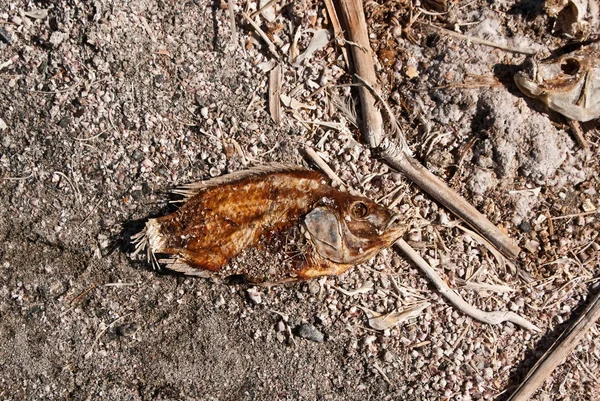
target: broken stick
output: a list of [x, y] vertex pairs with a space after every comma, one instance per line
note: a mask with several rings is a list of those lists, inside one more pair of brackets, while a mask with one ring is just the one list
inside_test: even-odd
[[428, 170], [415, 159], [407, 155], [394, 143], [385, 139], [377, 151], [388, 165], [401, 172], [422, 189], [448, 209], [463, 219], [503, 254], [510, 259], [515, 259], [521, 250], [508, 236], [492, 223], [481, 213], [439, 178]]
[[[373, 53], [370, 45], [366, 27], [366, 22], [364, 13], [362, 0], [343, 0], [337, 2], [346, 25], [349, 39], [357, 45], [352, 46], [352, 54], [355, 73], [360, 76], [372, 86], [376, 88], [377, 80], [373, 63]], [[372, 148], [377, 147], [380, 143], [383, 136], [383, 124], [382, 117], [376, 106], [376, 100], [367, 87], [359, 87], [359, 94], [362, 112], [363, 126], [363, 131], [365, 142]]]
[[594, 297], [573, 325], [563, 332], [548, 351], [544, 354], [532, 369], [527, 376], [508, 401], [527, 401], [543, 383], [556, 367], [563, 363], [565, 359], [574, 349], [589, 330], [600, 318], [600, 290]]
[[282, 72], [281, 65], [277, 64], [270, 72], [269, 79], [269, 109], [271, 117], [278, 126], [281, 122], [281, 100], [280, 100], [282, 84]]
[[369, 41], [362, 0], [337, 1], [338, 6], [346, 25], [349, 38], [360, 46], [352, 46], [353, 63], [356, 74], [369, 84], [359, 88], [363, 120], [363, 134], [366, 142], [371, 148], [381, 154], [382, 158], [393, 168], [403, 173], [439, 202], [463, 219], [474, 228], [491, 243], [504, 255], [510, 259], [515, 259], [520, 252], [520, 248], [503, 232], [439, 178], [427, 170], [413, 157], [388, 140], [382, 143], [383, 133], [382, 115], [376, 104], [376, 100], [369, 87], [377, 92], [377, 80], [374, 67], [373, 56]]
[[465, 301], [459, 294], [452, 290], [427, 262], [411, 247], [402, 238], [394, 244], [420, 268], [435, 286], [440, 293], [452, 304], [467, 315], [479, 321], [489, 324], [495, 325], [504, 322], [511, 322], [527, 329], [540, 332], [539, 328], [521, 316], [511, 311], [497, 311], [487, 312], [476, 308]]

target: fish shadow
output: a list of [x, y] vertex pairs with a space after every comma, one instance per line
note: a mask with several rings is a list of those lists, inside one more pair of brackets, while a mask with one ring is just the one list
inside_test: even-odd
[[506, 387], [509, 391], [505, 392], [496, 398], [495, 401], [507, 401], [517, 389], [520, 384], [525, 378], [537, 362], [542, 358], [545, 353], [565, 331], [569, 329], [581, 316], [583, 312], [592, 298], [592, 293], [597, 291], [590, 291], [585, 301], [580, 304], [573, 312], [568, 320], [557, 326], [552, 330], [545, 333], [531, 350], [526, 351], [522, 361], [516, 367], [510, 376]]
[[532, 20], [543, 13], [544, 0], [522, 0], [514, 3], [514, 4], [508, 11], [508, 15], [520, 15], [527, 20]]

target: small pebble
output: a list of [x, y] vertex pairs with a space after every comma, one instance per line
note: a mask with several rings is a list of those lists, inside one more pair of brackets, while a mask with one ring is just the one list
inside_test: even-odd
[[297, 331], [297, 335], [308, 340], [318, 342], [324, 342], [324, 334], [317, 329], [316, 327], [311, 324], [303, 324], [298, 327]]
[[252, 301], [256, 304], [261, 304], [262, 302], [261, 294], [257, 289], [256, 287], [252, 287], [247, 290], [247, 293], [251, 301]]
[[596, 208], [592, 201], [588, 198], [586, 198], [583, 203], [582, 206], [582, 208], [584, 212], [588, 212], [595, 211], [596, 209]]
[[11, 36], [10, 36], [8, 32], [0, 27], [0, 41], [5, 43], [7, 44], [11, 44], [13, 40]]

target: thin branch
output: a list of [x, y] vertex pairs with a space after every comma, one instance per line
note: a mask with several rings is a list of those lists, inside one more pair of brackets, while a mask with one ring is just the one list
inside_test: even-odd
[[554, 370], [558, 366], [563, 363], [565, 359], [575, 348], [592, 326], [594, 326], [600, 317], [600, 291], [594, 297], [574, 324], [564, 331], [547, 352], [543, 355], [508, 401], [523, 401], [530, 400], [532, 396]]
[[269, 50], [274, 57], [278, 60], [280, 59], [280, 56], [275, 45], [269, 38], [266, 34], [250, 16], [246, 13], [242, 13], [242, 17], [248, 22], [259, 35], [267, 45]]
[[589, 145], [584, 135], [581, 125], [578, 121], [569, 119], [568, 123], [575, 137], [576, 141], [580, 147], [584, 149], [588, 149]]
[[503, 232], [491, 222], [473, 206], [452, 189], [443, 181], [424, 167], [415, 159], [405, 154], [397, 144], [385, 139], [377, 151], [386, 163], [403, 174], [431, 196], [451, 211], [462, 218], [504, 255], [511, 259], [515, 259], [520, 252], [520, 248]]
[[441, 33], [460, 39], [465, 40], [478, 44], [493, 47], [510, 52], [530, 55], [534, 55], [538, 53], [538, 51], [533, 49], [527, 48], [520, 48], [504, 45], [499, 44], [491, 41], [478, 38], [466, 35], [453, 31], [428, 23], [422, 22], [418, 22], [419, 25], [425, 26], [433, 29]]
[[229, 0], [228, 3], [228, 11], [230, 22], [230, 29], [232, 33], [232, 42], [234, 45], [237, 44], [238, 40], [236, 25], [235, 16], [235, 9], [236, 5], [235, 0]]
[[430, 280], [441, 294], [453, 305], [458, 309], [469, 316], [479, 321], [489, 324], [499, 324], [505, 322], [511, 322], [527, 329], [540, 332], [539, 328], [522, 317], [510, 311], [500, 311], [488, 312], [482, 311], [467, 303], [460, 295], [453, 291], [427, 262], [402, 239], [400, 239], [395, 244], [401, 251], [413, 261]]
[[[332, 0], [324, 0], [328, 14], [329, 15], [336, 39], [339, 38], [343, 38], [343, 31]], [[350, 66], [347, 48], [342, 44], [341, 51], [345, 62], [348, 67]]]
[[307, 146], [305, 149], [306, 154], [310, 157], [313, 162], [332, 180], [332, 182], [337, 184], [341, 190], [345, 190], [345, 186], [342, 181], [339, 177], [329, 166], [312, 148]]
[[355, 78], [366, 87], [382, 106], [386, 113], [388, 120], [400, 143], [403, 152], [408, 155], [412, 155], [412, 152], [409, 147], [406, 141], [404, 134], [400, 128], [398, 123], [393, 112], [385, 100], [384, 100], [376, 89], [364, 79], [357, 74], [355, 74]]
[[269, 110], [271, 117], [275, 123], [279, 125], [281, 122], [281, 102], [280, 98], [282, 85], [282, 72], [281, 65], [277, 64], [270, 72], [269, 79]]
[[[375, 72], [373, 60], [373, 52], [370, 45], [362, 0], [346, 0], [337, 2], [340, 11], [347, 28], [348, 39], [358, 45], [351, 47], [355, 73], [361, 77], [367, 82], [376, 87], [377, 79]], [[361, 107], [363, 123], [363, 133], [365, 141], [371, 148], [378, 146], [383, 138], [383, 123], [382, 118], [375, 104], [376, 101], [374, 97], [366, 87], [359, 87], [359, 95], [361, 103]]]

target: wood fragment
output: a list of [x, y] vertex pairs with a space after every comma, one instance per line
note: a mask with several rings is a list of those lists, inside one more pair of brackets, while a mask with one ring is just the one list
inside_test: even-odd
[[511, 311], [498, 311], [488, 312], [480, 310], [469, 304], [458, 294], [454, 292], [428, 263], [401, 238], [394, 244], [420, 268], [431, 281], [440, 293], [453, 305], [462, 312], [475, 319], [482, 322], [495, 325], [505, 322], [510, 322], [530, 330], [540, 332], [539, 328], [524, 318]]
[[[345, 23], [350, 41], [354, 42], [359, 46], [351, 46], [355, 73], [361, 77], [373, 87], [377, 88], [377, 78], [375, 72], [373, 58], [373, 52], [370, 45], [362, 0], [348, 0], [344, 1], [338, 0], [337, 4], [342, 16], [342, 19]], [[376, 100], [367, 87], [359, 87], [359, 95], [361, 104], [363, 131], [365, 142], [372, 148], [377, 147], [380, 143], [383, 137], [383, 124], [382, 117], [376, 106]]]
[[[324, 0], [327, 11], [334, 31], [335, 38], [343, 38], [343, 31], [332, 0]], [[350, 65], [347, 48], [345, 46], [341, 46], [341, 50], [345, 63], [349, 68]]]
[[345, 186], [342, 181], [337, 175], [317, 153], [312, 148], [307, 146], [304, 150], [311, 159], [321, 170], [324, 173], [332, 180], [332, 186], [338, 186], [342, 191], [345, 190]]
[[527, 48], [519, 48], [500, 44], [490, 41], [466, 35], [450, 30], [429, 23], [423, 22], [417, 22], [418, 24], [432, 29], [436, 31], [444, 34], [450, 36], [460, 39], [469, 41], [473, 43], [493, 47], [502, 50], [510, 52], [523, 54], [530, 55], [534, 55], [538, 53], [538, 51], [533, 49]]
[[577, 144], [583, 149], [588, 149], [589, 145], [584, 135], [584, 133], [580, 123], [578, 121], [569, 119], [568, 123], [575, 137]]
[[534, 366], [521, 384], [509, 399], [509, 401], [529, 401], [535, 392], [551, 374], [557, 366], [563, 363], [565, 359], [574, 349], [589, 330], [600, 318], [600, 291], [592, 299], [580, 316], [569, 328], [565, 330]]
[[575, 217], [586, 216], [600, 213], [600, 210], [593, 210], [593, 211], [577, 213], [564, 215], [549, 218], [551, 219], [549, 220], [557, 220], [574, 218]]
[[269, 38], [267, 35], [253, 19], [246, 13], [242, 13], [242, 17], [248, 22], [259, 35], [267, 45], [268, 49], [273, 56], [278, 60], [280, 59], [280, 56], [275, 45]]
[[269, 77], [269, 107], [270, 115], [274, 122], [279, 125], [281, 122], [281, 103], [280, 99], [282, 84], [282, 72], [281, 65], [277, 64], [270, 72]]
[[94, 283], [91, 285], [85, 290], [79, 294], [69, 302], [69, 305], [73, 305], [75, 303], [80, 299], [86, 295], [91, 291], [97, 286], [97, 283]]
[[236, 6], [235, 0], [229, 0], [228, 3], [228, 11], [230, 22], [230, 28], [232, 35], [232, 43], [236, 45], [238, 40], [237, 33], [235, 17], [235, 10], [234, 10]]

